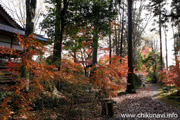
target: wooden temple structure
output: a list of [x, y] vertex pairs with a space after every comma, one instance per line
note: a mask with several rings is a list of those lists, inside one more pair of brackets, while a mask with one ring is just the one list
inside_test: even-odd
[[[16, 22], [8, 13], [0, 4], [0, 47], [2, 47], [2, 46], [15, 49], [15, 50], [20, 52], [22, 51], [22, 47], [20, 46], [16, 40], [15, 35], [17, 33], [24, 36], [25, 34], [25, 30], [19, 25]], [[16, 56], [11, 56], [7, 54], [8, 55], [0, 55], [0, 85], [5, 83], [11, 82], [10, 81], [10, 77], [8, 77], [8, 73], [2, 73], [2, 72], [6, 67], [7, 62], [12, 61], [12, 62], [16, 62], [14, 58], [12, 58]], [[47, 39], [40, 35], [34, 34], [35, 38], [41, 41], [47, 41]], [[0, 86], [0, 90], [1, 90], [1, 86]]]

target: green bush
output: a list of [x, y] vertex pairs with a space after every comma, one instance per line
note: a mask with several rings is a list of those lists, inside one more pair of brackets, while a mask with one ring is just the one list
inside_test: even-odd
[[51, 56], [47, 57], [46, 62], [48, 65], [52, 65], [53, 63], [53, 55], [49, 55]]
[[3, 102], [4, 99], [12, 94], [12, 92], [0, 92], [0, 103]]
[[[157, 83], [158, 81], [158, 75], [157, 77], [156, 73], [152, 72], [149, 72], [147, 77], [147, 81], [154, 83]], [[156, 76], [156, 79], [153, 77]]]

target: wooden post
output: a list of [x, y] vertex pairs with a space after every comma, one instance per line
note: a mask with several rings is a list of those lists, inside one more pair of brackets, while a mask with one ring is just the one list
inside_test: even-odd
[[104, 116], [108, 115], [109, 117], [113, 117], [114, 112], [113, 111], [113, 101], [111, 100], [109, 100], [105, 99], [107, 100], [102, 100], [102, 114], [101, 112], [102, 116]]
[[[13, 37], [11, 37], [11, 41], [10, 46], [11, 50], [13, 48], [12, 43], [13, 45]], [[9, 58], [9, 62], [11, 62], [11, 59], [12, 55], [10, 53]]]
[[110, 101], [107, 103], [108, 111], [108, 116], [111, 117], [113, 116], [113, 103], [114, 102]]

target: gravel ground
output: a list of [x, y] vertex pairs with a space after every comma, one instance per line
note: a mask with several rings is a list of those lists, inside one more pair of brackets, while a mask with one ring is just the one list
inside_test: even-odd
[[[114, 112], [114, 117], [112, 118], [108, 118], [108, 120], [180, 120], [180, 109], [178, 109], [169, 105], [166, 104], [157, 99], [156, 95], [157, 97], [159, 87], [149, 83], [147, 83], [145, 88], [137, 90], [137, 93], [135, 94], [126, 94], [115, 98], [113, 99], [117, 102], [115, 111]], [[123, 114], [129, 115], [131, 114], [132, 116], [127, 117], [123, 117]]]

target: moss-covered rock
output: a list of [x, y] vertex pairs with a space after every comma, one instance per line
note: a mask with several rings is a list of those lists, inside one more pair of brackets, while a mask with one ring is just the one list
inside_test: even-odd
[[142, 81], [139, 77], [140, 76], [137, 76], [134, 72], [134, 82], [135, 88], [140, 88], [144, 86], [143, 82]]

